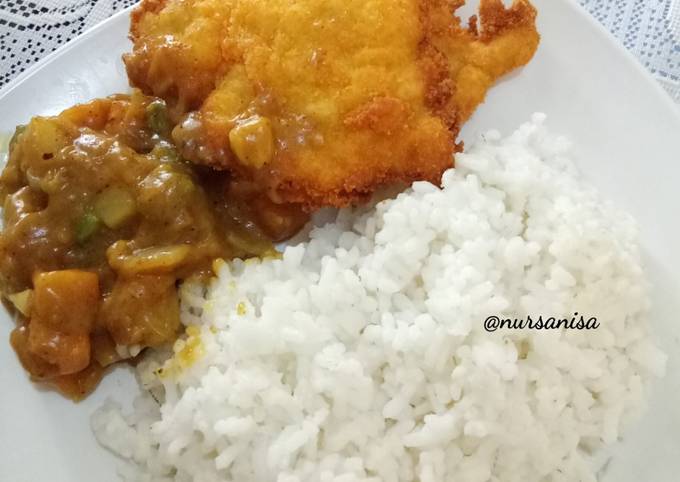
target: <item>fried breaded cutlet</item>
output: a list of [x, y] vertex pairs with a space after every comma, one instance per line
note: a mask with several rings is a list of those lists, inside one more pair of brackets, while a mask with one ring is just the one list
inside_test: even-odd
[[309, 210], [323, 205], [342, 206], [362, 200], [384, 184], [425, 180], [438, 183], [443, 171], [452, 166], [458, 133], [497, 78], [530, 61], [540, 41], [535, 26], [536, 9], [526, 0], [517, 0], [507, 9], [501, 0], [481, 0], [479, 15], [465, 24], [454, 14], [465, 0], [144, 0], [133, 13], [131, 31], [134, 50], [124, 58], [131, 84], [166, 100], [179, 124], [172, 134], [187, 160], [230, 171], [238, 178], [250, 179], [268, 191], [273, 200], [304, 204]]

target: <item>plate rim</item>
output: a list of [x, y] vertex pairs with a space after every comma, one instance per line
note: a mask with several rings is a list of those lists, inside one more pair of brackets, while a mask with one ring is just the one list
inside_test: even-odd
[[40, 72], [43, 68], [50, 64], [58, 58], [64, 55], [76, 45], [86, 41], [100, 30], [106, 28], [109, 24], [119, 20], [121, 17], [128, 16], [132, 10], [138, 6], [138, 2], [112, 15], [108, 18], [92, 26], [68, 41], [33, 64], [1, 88], [0, 89], [0, 103], [11, 94], [21, 84]]
[[[669, 94], [654, 77], [651, 73], [632, 52], [628, 49], [608, 30], [576, 0], [563, 0], [563, 3], [570, 8], [594, 29], [602, 39], [612, 44], [615, 48], [632, 67], [640, 74], [644, 77], [644, 81], [652, 88], [659, 100], [668, 107], [679, 122], [680, 120], [680, 103], [676, 103]], [[540, 10], [538, 14], [540, 17]]]

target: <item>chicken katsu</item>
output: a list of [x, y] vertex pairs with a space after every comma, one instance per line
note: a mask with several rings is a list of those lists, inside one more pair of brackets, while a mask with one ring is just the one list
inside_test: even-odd
[[322, 206], [342, 206], [365, 199], [381, 185], [419, 180], [438, 181], [443, 171], [452, 165], [452, 155], [462, 147], [456, 141], [461, 127], [483, 100], [487, 91], [499, 77], [530, 61], [540, 41], [535, 25], [536, 11], [527, 0], [517, 0], [507, 9], [501, 0], [481, 0], [479, 14], [465, 23], [455, 15], [463, 0], [297, 0], [144, 0], [132, 15], [131, 33], [134, 49], [124, 59], [131, 84], [166, 100], [177, 126], [171, 134], [183, 156], [191, 161], [229, 172], [260, 187], [273, 201], [299, 203], [309, 210]]

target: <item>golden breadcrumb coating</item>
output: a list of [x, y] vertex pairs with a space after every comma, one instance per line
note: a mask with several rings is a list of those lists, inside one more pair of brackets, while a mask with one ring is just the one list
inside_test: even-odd
[[272, 199], [303, 204], [311, 209], [325, 205], [342, 206], [365, 198], [384, 184], [421, 180], [438, 182], [443, 171], [452, 166], [458, 132], [497, 78], [532, 59], [540, 38], [535, 27], [536, 11], [527, 0], [517, 0], [507, 9], [500, 0], [481, 0], [479, 16], [464, 25], [454, 13], [465, 1], [461, 0], [146, 0], [134, 11], [131, 32], [135, 50], [124, 57], [131, 84], [167, 100], [179, 124], [172, 135], [190, 161], [232, 171], [236, 177], [254, 180], [269, 192]]

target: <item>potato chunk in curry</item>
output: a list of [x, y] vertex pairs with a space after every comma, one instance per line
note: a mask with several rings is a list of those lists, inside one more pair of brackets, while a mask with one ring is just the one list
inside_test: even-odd
[[32, 378], [51, 382], [67, 396], [79, 400], [96, 386], [106, 366], [117, 361], [133, 346], [139, 348], [157, 346], [174, 341], [180, 328], [177, 283], [192, 276], [209, 275], [213, 260], [262, 255], [273, 250], [272, 242], [293, 235], [307, 219], [295, 206], [274, 205], [255, 190], [231, 184], [225, 174], [200, 169], [183, 162], [168, 137], [172, 127], [162, 101], [135, 93], [131, 96], [115, 96], [71, 108], [56, 117], [37, 117], [18, 129], [11, 143], [9, 161], [0, 177], [0, 197], [3, 201], [4, 228], [0, 234], [0, 292], [16, 309], [20, 323], [11, 336], [11, 343]]

